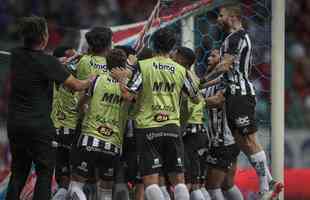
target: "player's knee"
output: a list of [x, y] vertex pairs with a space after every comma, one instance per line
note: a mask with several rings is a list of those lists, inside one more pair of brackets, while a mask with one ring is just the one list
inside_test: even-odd
[[155, 185], [159, 185], [159, 175], [157, 174], [151, 174], [153, 175], [149, 175], [143, 176], [143, 182], [145, 186], [146, 187], [150, 185], [157, 184]]
[[182, 184], [180, 183], [184, 184], [185, 182], [185, 180], [184, 173], [170, 173], [169, 176], [170, 181], [172, 184], [173, 185]]

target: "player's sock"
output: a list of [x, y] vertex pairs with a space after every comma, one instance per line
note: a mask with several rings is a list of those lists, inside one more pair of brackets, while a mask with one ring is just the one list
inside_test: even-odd
[[190, 200], [205, 200], [204, 196], [200, 189], [198, 189], [193, 191], [192, 191], [190, 195]]
[[165, 186], [161, 186], [160, 188], [164, 196], [165, 200], [171, 200], [170, 196], [167, 190], [167, 187]]
[[70, 184], [68, 194], [69, 192], [70, 199], [75, 200], [87, 200], [87, 199], [83, 191], [83, 189], [84, 183], [73, 181], [71, 181]]
[[112, 189], [108, 189], [100, 188], [99, 186], [98, 191], [98, 200], [112, 200]]
[[260, 189], [261, 192], [268, 191], [269, 191], [269, 180], [268, 180], [271, 176], [268, 168], [266, 156], [264, 151], [260, 151], [260, 152], [253, 154], [250, 156], [250, 160], [251, 164], [255, 169], [258, 176], [259, 177]]
[[217, 189], [209, 189], [208, 191], [210, 195], [212, 200], [225, 200], [224, 196], [221, 189], [219, 188]]
[[211, 198], [208, 192], [205, 187], [203, 187], [199, 189], [201, 190], [201, 191], [204, 196], [205, 200], [211, 200]]
[[233, 187], [232, 187], [228, 190], [223, 192], [226, 199], [233, 200], [242, 200], [244, 199], [241, 192], [238, 187], [234, 185]]
[[52, 200], [66, 200], [66, 199], [68, 192], [65, 188], [59, 188], [53, 197]]
[[117, 183], [114, 185], [113, 192], [113, 200], [129, 200], [129, 193], [127, 185], [124, 183]]
[[189, 200], [190, 198], [190, 196], [187, 188], [185, 184], [181, 183], [180, 183], [176, 185], [175, 188], [175, 199], [178, 200]]
[[165, 198], [162, 192], [157, 184], [153, 184], [148, 186], [145, 188], [145, 195], [147, 200], [165, 200]]

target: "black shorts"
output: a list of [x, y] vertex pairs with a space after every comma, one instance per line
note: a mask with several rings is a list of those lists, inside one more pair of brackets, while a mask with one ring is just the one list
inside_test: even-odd
[[200, 163], [200, 160], [203, 155], [204, 150], [206, 150], [207, 138], [206, 132], [202, 125], [195, 124], [191, 124], [187, 127], [186, 132], [187, 132], [183, 138], [184, 145], [185, 165], [185, 175], [186, 183], [198, 183], [200, 179], [200, 176], [202, 176], [202, 171]]
[[229, 127], [232, 131], [234, 134], [234, 130], [238, 130], [240, 134], [242, 134], [246, 135], [255, 133], [257, 130], [255, 111], [256, 102], [255, 97], [256, 96], [249, 95], [227, 95], [226, 98], [226, 110], [228, 123]]
[[240, 151], [239, 147], [235, 144], [227, 146], [215, 147], [211, 148], [207, 156], [206, 157], [206, 163], [212, 167], [220, 169], [225, 171], [230, 169], [233, 163], [237, 161], [237, 158], [240, 152]]
[[141, 172], [141, 176], [144, 176], [159, 173], [161, 170], [165, 173], [172, 173], [170, 172], [183, 173], [184, 171], [184, 148], [181, 136], [180, 129], [177, 125], [173, 124], [169, 124], [164, 126], [155, 128], [137, 129], [135, 130], [136, 136], [136, 141], [137, 149], [139, 156], [139, 169]]
[[[115, 168], [119, 167], [120, 161], [120, 149], [114, 145], [103, 141], [100, 141], [98, 145], [92, 146], [94, 138], [90, 136], [81, 135], [78, 143], [76, 147], [72, 149], [71, 157], [72, 169], [72, 173], [83, 177], [89, 179], [95, 179], [98, 177], [104, 180], [110, 181], [114, 180], [114, 174]], [[85, 146], [80, 142], [83, 141], [86, 136], [88, 141]]]
[[56, 162], [55, 173], [56, 179], [57, 181], [60, 177], [65, 176], [69, 177], [71, 172], [70, 168], [70, 153], [72, 145], [75, 135], [75, 131], [74, 129], [62, 128], [58, 128], [60, 129], [56, 129], [56, 140], [57, 144], [56, 157]]

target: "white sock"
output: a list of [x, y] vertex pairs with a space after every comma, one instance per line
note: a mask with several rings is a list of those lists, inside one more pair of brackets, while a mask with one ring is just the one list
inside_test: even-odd
[[165, 200], [171, 200], [170, 196], [167, 190], [167, 187], [165, 186], [161, 186], [160, 189], [162, 192], [164, 196]]
[[190, 195], [190, 200], [205, 200], [204, 196], [200, 189], [198, 189], [193, 191], [192, 191]]
[[145, 188], [145, 195], [147, 200], [165, 200], [165, 198], [162, 192], [157, 184], [153, 184], [148, 186]]
[[83, 189], [84, 183], [73, 181], [71, 181], [69, 187], [69, 191], [68, 191], [70, 198], [70, 199], [75, 200], [87, 200], [87, 199], [83, 191]]
[[108, 189], [100, 188], [99, 186], [98, 191], [98, 198], [96, 199], [101, 200], [112, 200], [112, 189]]
[[269, 190], [269, 182], [272, 178], [270, 174], [270, 172], [267, 163], [266, 155], [264, 151], [260, 151], [260, 152], [254, 154], [250, 156], [250, 161], [253, 167], [254, 167], [259, 178], [260, 186], [260, 192], [270, 191]]
[[244, 199], [242, 194], [238, 187], [235, 184], [234, 186], [229, 189], [230, 190], [224, 191], [224, 195], [226, 199], [231, 200], [242, 200]]
[[188, 190], [185, 184], [181, 183], [180, 183], [176, 185], [175, 188], [175, 200], [189, 200], [190, 198]]
[[65, 188], [60, 188], [60, 190], [59, 188], [53, 197], [52, 200], [66, 200], [66, 199], [68, 192]]
[[225, 200], [224, 196], [221, 189], [217, 188], [219, 189], [209, 189], [208, 191], [210, 195], [212, 200]]
[[208, 192], [205, 187], [203, 187], [199, 189], [201, 190], [201, 191], [204, 196], [205, 200], [211, 200], [211, 198]]

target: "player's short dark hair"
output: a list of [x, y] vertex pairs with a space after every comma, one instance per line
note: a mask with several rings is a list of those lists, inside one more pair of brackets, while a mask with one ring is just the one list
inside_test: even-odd
[[41, 17], [35, 16], [31, 16], [29, 17], [25, 17], [20, 20], [19, 27], [19, 31], [24, 40], [24, 46], [28, 47], [32, 47], [34, 45], [38, 44], [44, 40], [44, 35], [45, 37], [48, 31], [47, 24], [47, 23], [45, 19]]
[[183, 58], [186, 66], [183, 66], [189, 69], [194, 63], [196, 59], [196, 58], [195, 54], [193, 50], [187, 47], [181, 46], [180, 46], [175, 49], [177, 53], [178, 54]]
[[88, 44], [92, 52], [97, 53], [99, 53], [111, 47], [112, 43], [112, 31], [110, 28], [106, 27], [95, 27], [86, 33], [85, 37]]
[[127, 59], [126, 53], [123, 50], [119, 49], [111, 49], [107, 54], [106, 58], [107, 64], [107, 68], [110, 70], [117, 67], [124, 68], [126, 67]]
[[60, 46], [56, 48], [53, 52], [53, 56], [58, 57], [56, 58], [64, 57], [66, 53], [67, 50], [72, 49], [73, 49], [72, 47], [68, 46]]
[[145, 47], [139, 52], [138, 56], [137, 54], [137, 58], [138, 60], [142, 60], [150, 58], [152, 58], [154, 54], [153, 50], [149, 48]]
[[163, 53], [169, 53], [173, 48], [176, 42], [176, 37], [175, 32], [170, 29], [166, 28], [163, 28], [154, 33], [153, 37], [153, 41], [154, 49], [156, 52]]
[[131, 46], [125, 45], [118, 45], [113, 47], [116, 49], [121, 49], [122, 50], [126, 53], [127, 57], [130, 55], [135, 55], [136, 53], [135, 48], [134, 50]]

